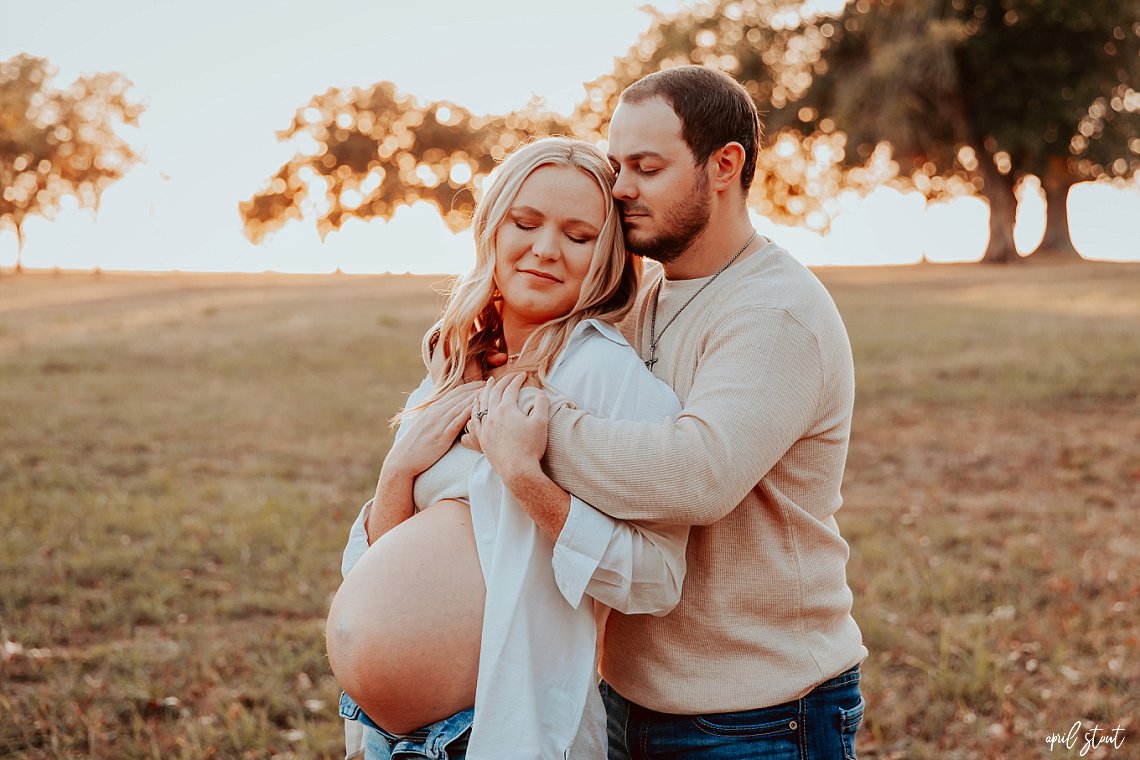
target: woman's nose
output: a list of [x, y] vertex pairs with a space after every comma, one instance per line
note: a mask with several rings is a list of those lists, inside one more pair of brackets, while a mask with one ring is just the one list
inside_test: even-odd
[[558, 241], [558, 230], [543, 228], [537, 236], [532, 246], [532, 250], [539, 258], [551, 260], [557, 258], [559, 254]]

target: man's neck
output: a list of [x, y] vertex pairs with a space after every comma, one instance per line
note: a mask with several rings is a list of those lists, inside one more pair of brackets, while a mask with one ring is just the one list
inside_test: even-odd
[[[677, 258], [663, 265], [665, 277], [670, 280], [687, 280], [711, 276], [721, 270], [746, 243], [754, 231], [750, 220], [745, 212], [719, 223], [713, 218], [706, 227]], [[758, 235], [748, 245], [741, 258], [758, 248], [757, 244], [762, 238]]]

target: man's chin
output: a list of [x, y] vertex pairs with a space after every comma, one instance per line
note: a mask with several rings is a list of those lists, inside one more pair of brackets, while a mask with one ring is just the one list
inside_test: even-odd
[[680, 255], [681, 249], [672, 241], [659, 238], [640, 238], [635, 235], [627, 235], [625, 239], [627, 250], [635, 255], [653, 260], [663, 264], [673, 261]]

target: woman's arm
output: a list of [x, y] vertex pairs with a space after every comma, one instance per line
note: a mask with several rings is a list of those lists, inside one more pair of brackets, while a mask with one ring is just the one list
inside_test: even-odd
[[401, 472], [395, 467], [389, 467], [389, 458], [386, 458], [381, 470], [372, 504], [365, 519], [365, 528], [369, 545], [400, 523], [412, 516], [414, 509], [413, 489], [415, 476], [419, 473]]
[[458, 386], [407, 421], [408, 431], [398, 437], [383, 463], [372, 506], [364, 520], [369, 544], [412, 515], [414, 511], [413, 490], [415, 478], [441, 458], [452, 446], [470, 417], [472, 401], [483, 386], [480, 381]]
[[524, 408], [520, 401], [520, 393], [527, 380], [526, 373], [517, 373], [499, 380], [487, 379], [471, 412], [486, 411], [481, 420], [473, 416], [468, 427], [471, 439], [487, 458], [492, 468], [515, 498], [524, 506], [542, 532], [552, 541], [556, 541], [570, 510], [570, 495], [542, 473], [540, 461], [546, 447], [546, 431], [550, 405], [547, 394], [540, 392], [535, 395], [533, 404]]

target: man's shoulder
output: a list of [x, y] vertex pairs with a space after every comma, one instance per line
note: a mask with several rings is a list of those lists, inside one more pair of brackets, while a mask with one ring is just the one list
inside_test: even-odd
[[777, 310], [786, 312], [809, 327], [821, 320], [837, 319], [839, 315], [831, 296], [820, 280], [804, 265], [778, 244], [771, 243], [743, 262], [739, 274], [727, 286], [720, 301], [724, 310]]

